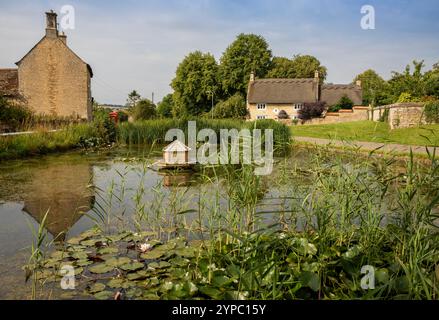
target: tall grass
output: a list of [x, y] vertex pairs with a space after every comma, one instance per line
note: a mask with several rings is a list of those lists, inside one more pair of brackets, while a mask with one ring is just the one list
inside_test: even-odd
[[246, 121], [231, 119], [216, 120], [198, 118], [192, 119], [160, 119], [140, 121], [132, 123], [121, 123], [118, 127], [118, 136], [117, 141], [122, 144], [138, 144], [165, 143], [164, 139], [167, 131], [174, 128], [183, 130], [187, 139], [188, 130], [187, 130], [189, 120], [196, 121], [197, 130], [208, 128], [212, 129], [219, 135], [221, 129], [273, 129], [274, 144], [278, 146], [289, 144], [291, 134], [288, 127], [278, 122], [271, 120]]
[[4, 159], [19, 158], [28, 156], [44, 154], [57, 151], [65, 151], [79, 146], [79, 142], [83, 139], [95, 137], [97, 134], [96, 129], [92, 126], [88, 124], [82, 124], [65, 127], [61, 130], [54, 132], [44, 130], [38, 131], [36, 133], [11, 136], [6, 136], [0, 137], [0, 159]]

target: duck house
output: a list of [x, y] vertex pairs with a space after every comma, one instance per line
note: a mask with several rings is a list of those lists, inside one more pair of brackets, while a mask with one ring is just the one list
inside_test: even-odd
[[173, 141], [173, 142], [163, 149], [163, 156], [164, 164], [167, 166], [184, 165], [188, 165], [189, 163], [189, 152], [191, 149], [180, 141], [178, 140]]

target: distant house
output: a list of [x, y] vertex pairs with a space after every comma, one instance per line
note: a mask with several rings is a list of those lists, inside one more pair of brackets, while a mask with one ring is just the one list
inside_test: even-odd
[[248, 88], [247, 101], [247, 106], [251, 120], [264, 119], [278, 119], [278, 115], [281, 110], [284, 110], [290, 119], [297, 119], [299, 110], [307, 103], [322, 101], [326, 102], [327, 106], [334, 105], [345, 95], [351, 99], [355, 105], [362, 105], [362, 96], [361, 81], [354, 84], [320, 84], [319, 74], [316, 70], [314, 78], [286, 79], [256, 79], [253, 73], [251, 74]]
[[17, 63], [18, 69], [0, 69], [0, 93], [4, 96], [15, 96], [19, 95], [25, 100], [28, 107], [38, 114], [42, 114], [79, 119], [91, 119], [92, 113], [91, 79], [93, 75], [91, 67], [72, 51], [67, 45], [67, 38], [65, 34], [58, 32], [57, 21], [57, 14], [51, 11], [46, 13], [46, 32], [44, 37]]

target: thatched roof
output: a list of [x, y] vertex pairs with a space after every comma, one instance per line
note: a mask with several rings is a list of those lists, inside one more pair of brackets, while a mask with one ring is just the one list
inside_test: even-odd
[[314, 102], [316, 98], [317, 83], [314, 78], [301, 79], [257, 79], [249, 84], [248, 99], [249, 103], [293, 103]]
[[331, 106], [337, 104], [341, 98], [345, 95], [353, 101], [354, 105], [362, 105], [362, 91], [361, 87], [353, 84], [346, 85], [338, 84], [322, 84], [321, 95], [320, 100], [326, 102], [326, 106]]

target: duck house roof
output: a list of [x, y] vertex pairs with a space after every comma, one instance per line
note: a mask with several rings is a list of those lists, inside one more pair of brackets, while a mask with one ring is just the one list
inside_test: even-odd
[[175, 140], [163, 149], [164, 152], [183, 152], [191, 150], [191, 148], [190, 148], [180, 141], [179, 140]]

